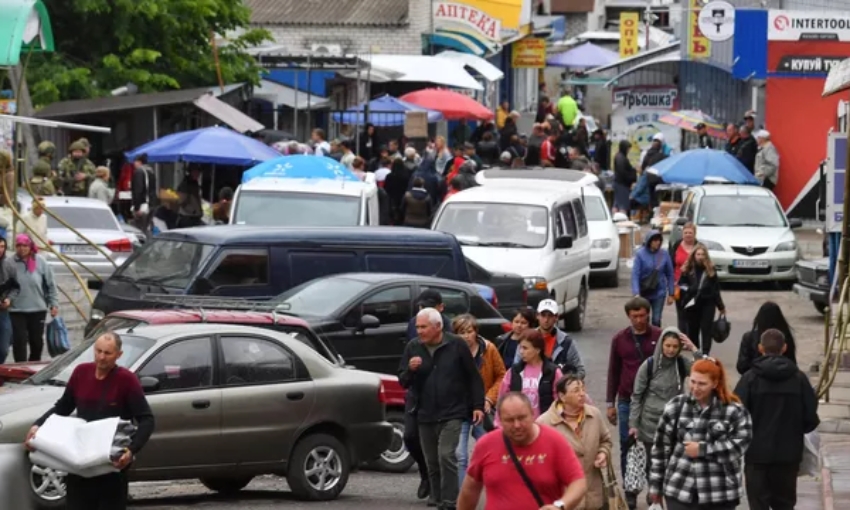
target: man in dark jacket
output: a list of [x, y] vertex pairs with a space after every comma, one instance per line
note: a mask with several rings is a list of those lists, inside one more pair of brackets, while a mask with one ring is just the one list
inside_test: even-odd
[[761, 335], [759, 349], [763, 355], [754, 362], [753, 366], [740, 380], [735, 391], [750, 414], [753, 426], [753, 438], [745, 456], [746, 490], [750, 508], [754, 510], [790, 510], [795, 507], [797, 498], [796, 491], [797, 477], [804, 450], [804, 435], [815, 430], [820, 422], [817, 414], [818, 400], [806, 375], [800, 371], [794, 362], [782, 355], [786, 348], [784, 333], [770, 328]]
[[695, 127], [698, 136], [698, 140], [699, 148], [706, 148], [713, 149], [714, 147], [713, 142], [708, 134], [706, 124], [702, 123], [698, 123]]
[[755, 161], [758, 151], [758, 146], [755, 140], [746, 126], [742, 126], [739, 131], [740, 135], [740, 143], [736, 157], [750, 172], [754, 174]]
[[484, 392], [483, 383], [469, 348], [462, 339], [443, 330], [443, 317], [435, 308], [424, 308], [416, 315], [417, 338], [407, 344], [399, 366], [399, 383], [413, 395], [414, 403], [412, 412], [416, 413], [419, 426], [420, 440], [428, 469], [431, 493], [428, 503], [442, 510], [455, 510], [459, 490], [458, 481], [457, 449], [463, 422], [471, 419], [476, 425], [484, 419]]
[[148, 159], [146, 154], [141, 154], [136, 156], [133, 162], [134, 168], [131, 185], [132, 208], [133, 218], [136, 227], [149, 235], [149, 228], [152, 217], [157, 201], [157, 187], [156, 176], [152, 169], [146, 164]]
[[738, 151], [741, 141], [739, 134], [738, 126], [734, 123], [730, 123], [726, 125], [727, 142], [724, 148], [724, 150], [732, 155], [737, 157]]
[[632, 144], [627, 140], [621, 140], [618, 147], [618, 151], [614, 159], [614, 211], [628, 214], [631, 209], [630, 200], [630, 194], [632, 186], [637, 180], [637, 173], [628, 156]]
[[422, 178], [424, 184], [424, 188], [428, 193], [435, 205], [441, 202], [446, 191], [444, 180], [437, 172], [436, 167], [436, 161], [434, 157], [429, 155], [425, 157], [411, 177], [409, 185], [409, 188], [413, 189], [413, 184], [416, 178]]
[[495, 141], [492, 132], [488, 131], [483, 133], [481, 140], [477, 142], [475, 152], [481, 161], [488, 166], [495, 166], [498, 164], [500, 152], [498, 142]]

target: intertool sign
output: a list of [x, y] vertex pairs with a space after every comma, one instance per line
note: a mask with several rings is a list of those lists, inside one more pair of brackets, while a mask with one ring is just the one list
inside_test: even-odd
[[775, 41], [850, 41], [850, 15], [837, 12], [833, 13], [801, 11], [770, 10], [768, 16], [768, 41]]

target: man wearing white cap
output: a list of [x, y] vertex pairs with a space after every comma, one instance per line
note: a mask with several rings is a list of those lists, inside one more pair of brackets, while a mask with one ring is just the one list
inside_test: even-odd
[[[552, 299], [543, 299], [538, 305], [537, 310], [538, 328], [544, 339], [546, 357], [556, 364], [563, 374], [574, 373], [584, 378], [585, 368], [579, 352], [573, 340], [569, 335], [557, 328], [556, 324], [560, 316], [558, 303]], [[519, 350], [516, 351], [514, 364], [520, 361]]]
[[769, 132], [763, 129], [756, 132], [755, 136], [758, 146], [758, 151], [755, 162], [755, 176], [762, 184], [767, 189], [773, 190], [778, 182], [778, 173], [780, 158], [775, 146], [771, 141]]

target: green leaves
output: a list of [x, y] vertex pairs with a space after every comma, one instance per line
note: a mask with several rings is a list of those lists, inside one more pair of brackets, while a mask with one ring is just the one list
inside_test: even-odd
[[111, 90], [131, 82], [138, 87], [140, 93], [182, 88], [203, 87], [217, 84], [211, 33], [227, 34], [227, 43], [218, 47], [223, 79], [228, 83], [247, 81], [257, 84], [261, 72], [252, 57], [244, 53], [245, 49], [272, 39], [267, 31], [248, 28], [250, 12], [239, 0], [44, 0], [52, 20], [56, 44], [56, 53], [31, 55], [27, 76], [31, 94], [36, 107], [60, 100], [80, 99], [106, 95]]

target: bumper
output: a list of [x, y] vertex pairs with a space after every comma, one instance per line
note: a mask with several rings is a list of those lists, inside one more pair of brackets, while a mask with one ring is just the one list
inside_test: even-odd
[[381, 422], [364, 423], [348, 426], [348, 435], [350, 442], [350, 450], [354, 461], [351, 465], [356, 465], [362, 462], [368, 462], [378, 458], [386, 450], [391, 446], [394, 431], [393, 425], [386, 421]]
[[540, 301], [550, 298], [550, 294], [548, 290], [529, 289], [527, 296], [527, 306], [536, 309]]
[[800, 284], [794, 284], [793, 291], [800, 296], [815, 303], [827, 305], [829, 301], [828, 298], [828, 290], [815, 287], [811, 287]]
[[612, 250], [591, 250], [590, 261], [590, 274], [609, 274], [617, 271], [619, 260], [619, 253]]
[[725, 281], [797, 281], [797, 272], [795, 266], [798, 259], [797, 251], [781, 252], [770, 252], [754, 257], [750, 257], [732, 252], [722, 251], [724, 252], [711, 251], [710, 256], [716, 267], [719, 279]]

